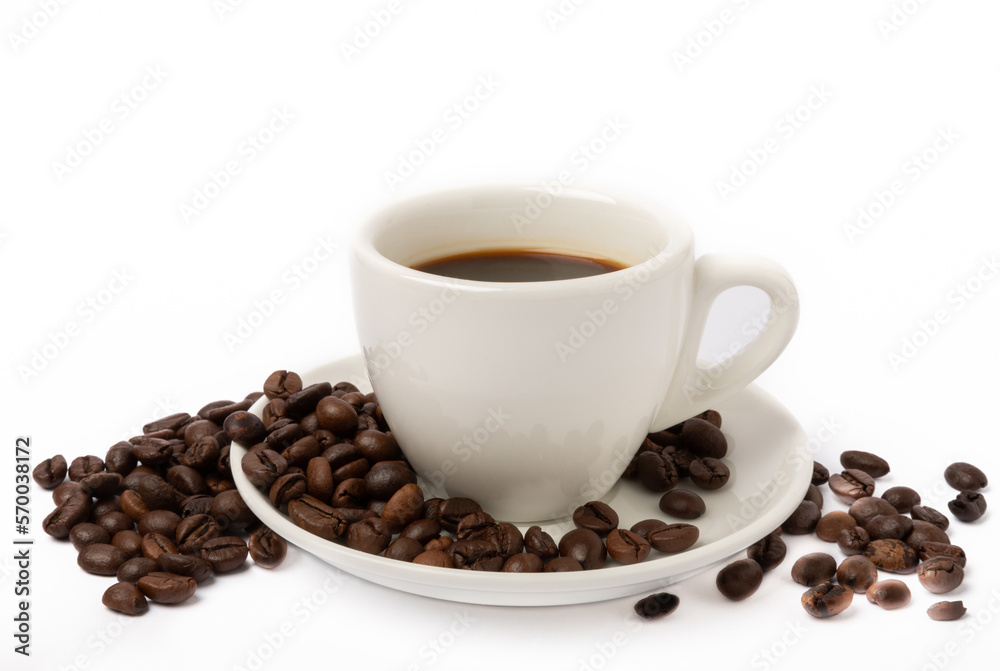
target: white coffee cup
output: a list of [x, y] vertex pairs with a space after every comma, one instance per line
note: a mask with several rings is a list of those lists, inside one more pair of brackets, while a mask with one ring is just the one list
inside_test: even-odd
[[[604, 495], [619, 477], [648, 432], [662, 430], [703, 411], [750, 383], [777, 358], [790, 340], [798, 320], [797, 294], [789, 275], [771, 260], [741, 255], [706, 255], [694, 260], [692, 232], [676, 216], [639, 199], [576, 189], [520, 185], [459, 189], [405, 200], [379, 212], [362, 227], [352, 247], [351, 265], [357, 330], [371, 381], [392, 432], [417, 473], [450, 495], [472, 497], [499, 521], [528, 522], [568, 516], [576, 506]], [[583, 278], [538, 282], [490, 282], [453, 279], [415, 270], [412, 266], [470, 251], [527, 249], [553, 251], [618, 261], [625, 269]], [[711, 375], [697, 364], [697, 355], [707, 316], [715, 298], [725, 289], [743, 285], [758, 287], [769, 295], [772, 310], [768, 325], [744, 350]]]

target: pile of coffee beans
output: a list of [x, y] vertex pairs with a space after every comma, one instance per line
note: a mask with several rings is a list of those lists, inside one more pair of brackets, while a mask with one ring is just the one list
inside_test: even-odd
[[[946, 515], [922, 504], [918, 491], [904, 486], [891, 487], [875, 497], [876, 480], [890, 472], [888, 461], [870, 452], [848, 451], [841, 454], [842, 472], [832, 474], [819, 462], [814, 463], [812, 482], [804, 499], [781, 527], [747, 550], [747, 558], [731, 563], [718, 573], [717, 589], [728, 598], [741, 601], [755, 592], [761, 583], [763, 573], [776, 567], [784, 559], [786, 548], [780, 534], [815, 535], [824, 542], [835, 543], [845, 558], [839, 564], [832, 554], [821, 552], [808, 553], [794, 562], [790, 572], [793, 581], [809, 588], [801, 597], [802, 607], [812, 616], [823, 619], [841, 613], [851, 605], [855, 594], [865, 593], [868, 601], [890, 611], [911, 603], [910, 587], [899, 579], [880, 579], [880, 572], [899, 574], [916, 573], [919, 583], [932, 594], [947, 594], [963, 583], [966, 561], [964, 549], [951, 543], [947, 530], [951, 522]], [[947, 483], [960, 492], [947, 506], [956, 519], [965, 522], [978, 520], [986, 511], [986, 501], [980, 490], [988, 484], [985, 474], [972, 464], [960, 462], [949, 465], [943, 474]], [[960, 619], [966, 611], [961, 601], [941, 601], [930, 606], [927, 611], [932, 620]], [[822, 513], [824, 498], [820, 486], [824, 485], [850, 509]]]

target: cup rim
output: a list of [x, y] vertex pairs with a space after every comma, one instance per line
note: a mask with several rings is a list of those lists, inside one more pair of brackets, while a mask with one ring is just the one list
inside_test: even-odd
[[618, 270], [591, 276], [567, 279], [519, 282], [472, 280], [442, 276], [418, 270], [388, 258], [376, 248], [375, 237], [385, 227], [391, 225], [393, 213], [449, 198], [478, 194], [502, 194], [547, 191], [550, 187], [544, 183], [522, 182], [511, 182], [444, 188], [399, 199], [381, 208], [368, 217], [355, 234], [351, 247], [354, 259], [373, 269], [389, 273], [399, 278], [423, 284], [484, 293], [513, 293], [549, 291], [556, 292], [584, 290], [619, 282], [630, 274], [641, 272], [670, 272], [693, 254], [693, 232], [679, 216], [655, 202], [634, 194], [624, 194], [612, 189], [563, 186], [553, 199], [564, 198], [582, 201], [586, 200], [624, 206], [648, 213], [651, 221], [668, 232], [668, 245], [643, 261]]

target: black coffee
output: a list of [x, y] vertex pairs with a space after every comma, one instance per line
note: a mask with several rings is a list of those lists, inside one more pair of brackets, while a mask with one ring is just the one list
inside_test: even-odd
[[550, 252], [523, 250], [493, 250], [468, 253], [451, 256], [413, 266], [417, 270], [441, 276], [461, 279], [497, 282], [529, 282], [562, 280], [593, 276], [623, 269], [627, 266], [611, 260]]

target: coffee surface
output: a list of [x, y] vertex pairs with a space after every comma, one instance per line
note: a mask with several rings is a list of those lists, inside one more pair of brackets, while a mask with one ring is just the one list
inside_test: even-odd
[[450, 256], [413, 266], [417, 270], [441, 276], [470, 280], [500, 282], [529, 282], [562, 280], [592, 276], [623, 269], [626, 265], [606, 259], [532, 250], [489, 250]]

